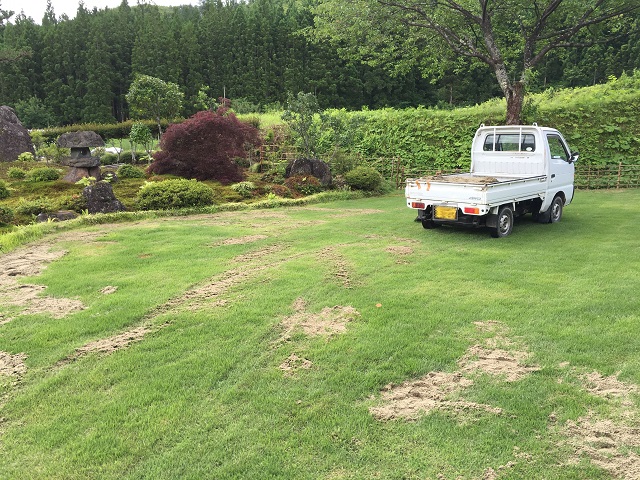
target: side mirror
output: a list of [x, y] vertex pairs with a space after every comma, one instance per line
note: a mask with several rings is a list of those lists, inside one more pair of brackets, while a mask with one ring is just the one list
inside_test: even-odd
[[577, 161], [579, 157], [579, 153], [577, 152], [572, 152], [569, 159], [569, 163], [573, 163], [577, 162]]

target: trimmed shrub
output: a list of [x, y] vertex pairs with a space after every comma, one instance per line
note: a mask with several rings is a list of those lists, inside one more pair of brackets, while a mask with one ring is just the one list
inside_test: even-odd
[[9, 189], [4, 181], [0, 180], [0, 199], [8, 198], [10, 195]]
[[0, 205], [0, 224], [8, 224], [12, 222], [14, 218], [14, 214], [13, 210], [8, 207]]
[[346, 184], [353, 189], [367, 191], [375, 191], [382, 185], [382, 177], [378, 171], [372, 167], [360, 166], [348, 172], [344, 176]]
[[293, 196], [291, 190], [287, 187], [283, 185], [273, 184], [275, 185], [270, 185], [265, 188], [266, 191], [275, 195], [279, 197], [286, 198], [290, 198]]
[[49, 167], [42, 167], [38, 168], [35, 168], [28, 171], [26, 177], [27, 180], [33, 182], [37, 182], [54, 181], [59, 179], [61, 173], [57, 169]]
[[8, 177], [12, 179], [21, 180], [25, 178], [27, 173], [26, 171], [20, 168], [16, 167], [12, 167], [8, 169], [7, 173]]
[[118, 155], [113, 153], [102, 153], [104, 154], [100, 155], [100, 160], [102, 165], [111, 165], [117, 163], [118, 163]]
[[295, 175], [285, 179], [284, 185], [292, 191], [306, 196], [318, 193], [323, 189], [319, 180], [315, 177], [310, 175], [306, 176], [299, 175]]
[[253, 196], [254, 191], [256, 187], [254, 183], [249, 181], [244, 181], [231, 185], [231, 189], [238, 193], [245, 198], [249, 198]]
[[41, 197], [34, 200], [30, 200], [20, 199], [15, 209], [15, 212], [20, 215], [37, 215], [44, 212], [46, 213], [54, 210], [54, 206], [52, 201], [46, 197]]
[[211, 188], [204, 184], [195, 180], [176, 179], [159, 182], [151, 182], [144, 185], [140, 190], [137, 197], [138, 207], [142, 210], [152, 210], [175, 209], [204, 206], [212, 204], [214, 192]]
[[128, 164], [124, 164], [119, 167], [117, 171], [118, 178], [143, 178], [145, 175], [143, 171], [136, 167], [132, 165]]

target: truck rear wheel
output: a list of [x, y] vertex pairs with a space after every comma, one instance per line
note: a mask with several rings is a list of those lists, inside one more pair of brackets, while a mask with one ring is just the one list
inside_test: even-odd
[[508, 236], [511, 232], [513, 228], [514, 217], [513, 210], [510, 205], [505, 205], [499, 208], [497, 219], [497, 225], [491, 229], [491, 236], [495, 238], [500, 238]]
[[564, 201], [560, 196], [556, 196], [552, 202], [550, 209], [550, 216], [549, 223], [556, 223], [560, 221], [562, 217]]
[[433, 229], [437, 227], [438, 225], [431, 219], [423, 219], [422, 221], [422, 225], [424, 229]]

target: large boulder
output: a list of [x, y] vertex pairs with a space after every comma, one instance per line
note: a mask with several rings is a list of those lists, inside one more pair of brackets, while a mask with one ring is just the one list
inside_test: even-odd
[[17, 117], [14, 110], [7, 106], [0, 106], [0, 161], [6, 162], [15, 161], [21, 153], [29, 152], [35, 156], [35, 150], [27, 129], [21, 123]]
[[285, 177], [287, 178], [291, 176], [302, 175], [310, 175], [316, 177], [325, 188], [330, 185], [332, 181], [331, 171], [329, 165], [325, 162], [321, 160], [312, 158], [300, 158], [294, 160], [288, 164], [285, 170]]
[[82, 192], [87, 202], [87, 209], [89, 213], [109, 213], [127, 210], [124, 206], [115, 196], [111, 184], [104, 182], [97, 182], [99, 183], [85, 187]]

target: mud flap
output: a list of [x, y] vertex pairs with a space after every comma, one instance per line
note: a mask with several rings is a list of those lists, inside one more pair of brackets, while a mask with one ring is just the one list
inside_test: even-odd
[[550, 223], [551, 213], [551, 207], [549, 207], [546, 211], [538, 213], [535, 218], [537, 222], [542, 223]]
[[498, 215], [496, 214], [488, 214], [486, 218], [486, 227], [492, 228], [496, 228], [498, 223]]

